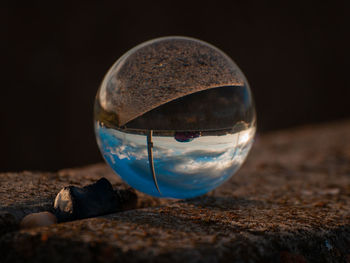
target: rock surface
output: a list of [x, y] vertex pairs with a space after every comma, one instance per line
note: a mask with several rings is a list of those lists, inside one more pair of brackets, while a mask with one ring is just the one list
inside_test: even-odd
[[41, 173], [29, 172], [0, 174], [0, 254], [1, 262], [63, 262], [121, 262], [233, 262], [350, 262], [350, 120], [326, 125], [303, 127], [291, 130], [275, 132], [258, 137], [251, 153], [241, 170], [221, 187], [200, 198], [181, 201], [151, 198], [138, 193], [138, 209], [87, 219], [37, 228], [14, 231], [13, 220], [19, 220], [28, 213], [49, 210], [56, 194], [62, 187], [71, 184], [79, 186], [85, 185], [103, 176], [107, 178], [115, 185], [123, 185], [104, 164], [78, 169], [63, 170], [57, 173]]
[[141, 115], [157, 107], [175, 99], [200, 91], [216, 87], [231, 86], [243, 86], [245, 81], [243, 76], [239, 69], [227, 55], [207, 43], [195, 39], [184, 37], [166, 37], [152, 40], [142, 44], [135, 49], [128, 52], [117, 61], [109, 71], [101, 85], [101, 88], [98, 95], [100, 99], [101, 106], [105, 111], [116, 114], [118, 126], [122, 126]]

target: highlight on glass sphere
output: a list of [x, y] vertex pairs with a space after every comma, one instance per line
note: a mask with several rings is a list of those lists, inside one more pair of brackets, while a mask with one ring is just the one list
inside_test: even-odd
[[202, 195], [219, 186], [233, 175], [243, 163], [252, 145], [256, 127], [256, 117], [253, 99], [249, 86], [243, 74], [236, 64], [224, 53], [217, 48], [205, 42], [192, 38], [175, 36], [159, 38], [140, 44], [123, 55], [108, 71], [97, 93], [94, 112], [96, 137], [102, 155], [113, 170], [127, 183], [134, 188], [151, 196], [178, 198], [190, 198]]

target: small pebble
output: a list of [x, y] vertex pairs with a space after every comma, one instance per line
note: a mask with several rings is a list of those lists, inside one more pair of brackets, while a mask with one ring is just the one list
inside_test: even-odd
[[47, 226], [58, 223], [57, 222], [57, 219], [55, 215], [49, 212], [42, 212], [38, 213], [33, 213], [28, 215], [23, 218], [20, 224], [20, 228], [24, 229], [26, 228], [30, 228], [43, 226]]

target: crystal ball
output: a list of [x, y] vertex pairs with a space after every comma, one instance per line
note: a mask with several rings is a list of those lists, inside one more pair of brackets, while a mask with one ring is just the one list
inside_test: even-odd
[[244, 161], [252, 145], [256, 129], [256, 116], [253, 98], [247, 81], [242, 72], [229, 56], [210, 44], [193, 38], [173, 36], [154, 39], [136, 46], [127, 52], [114, 63], [105, 76], [97, 92], [94, 110], [95, 131], [98, 145], [105, 160], [116, 173], [130, 186], [142, 192], [156, 197], [191, 198], [204, 194], [225, 182], [237, 171]]

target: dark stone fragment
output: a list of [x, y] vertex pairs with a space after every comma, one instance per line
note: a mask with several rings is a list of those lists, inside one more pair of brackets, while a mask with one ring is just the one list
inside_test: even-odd
[[129, 209], [134, 208], [137, 202], [137, 195], [132, 189], [120, 190], [114, 191], [110, 182], [106, 178], [102, 178], [95, 183], [81, 188], [73, 186], [64, 187], [57, 195], [54, 202], [54, 212], [59, 222], [63, 222], [92, 217]]

